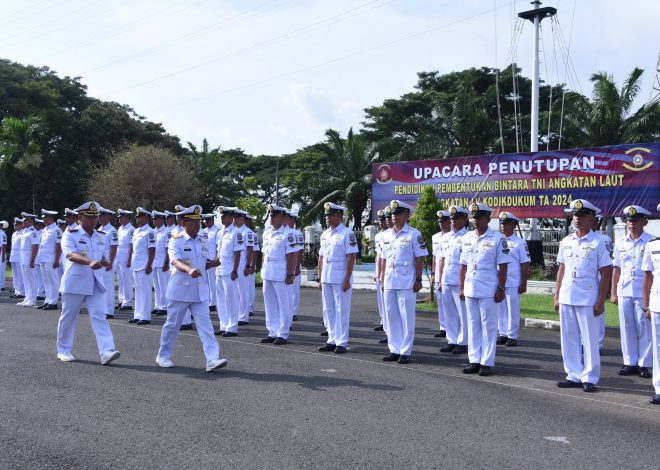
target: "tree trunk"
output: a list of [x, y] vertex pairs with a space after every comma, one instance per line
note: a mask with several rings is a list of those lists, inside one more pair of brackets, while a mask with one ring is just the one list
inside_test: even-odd
[[37, 215], [37, 177], [36, 170], [32, 170], [32, 213], [36, 215]]

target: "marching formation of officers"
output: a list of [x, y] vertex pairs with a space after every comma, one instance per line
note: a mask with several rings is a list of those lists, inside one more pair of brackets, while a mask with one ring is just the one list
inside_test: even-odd
[[[176, 206], [175, 211], [117, 210], [119, 226], [116, 230], [109, 221], [114, 212], [91, 200], [74, 210], [65, 209], [64, 220], [57, 220], [57, 211], [42, 210], [42, 219], [25, 212], [15, 219], [10, 260], [14, 278], [14, 297], [23, 299], [17, 305], [57, 310], [58, 295], [63, 298], [57, 336], [58, 358], [63, 361], [76, 360], [71, 353], [76, 320], [83, 302], [87, 307], [103, 365], [119, 358], [107, 319], [114, 317], [114, 310], [134, 310], [130, 323], [150, 324], [152, 315], [167, 315], [156, 360], [161, 367], [173, 367], [171, 355], [178, 330], [191, 328], [193, 319], [205, 352], [207, 372], [226, 365], [214, 335], [237, 336], [239, 326], [248, 324], [255, 302], [256, 253], [262, 251], [262, 275], [267, 334], [260, 342], [285, 345], [299, 308], [303, 234], [295, 228], [297, 216], [278, 205], [269, 205], [269, 227], [262, 236], [263, 246], [250, 226], [254, 217], [235, 207], [219, 207], [221, 227], [214, 226], [215, 214], [204, 214], [200, 205]], [[655, 391], [650, 403], [660, 404], [660, 241], [643, 231], [651, 212], [634, 204], [622, 210], [629, 232], [612, 247], [610, 238], [594, 230], [600, 210], [584, 199], [575, 199], [565, 211], [572, 216], [575, 232], [562, 240], [557, 258], [559, 266], [554, 302], [561, 321], [561, 346], [566, 378], [556, 384], [561, 388], [581, 387], [585, 392], [594, 392], [600, 376], [600, 353], [605, 331], [605, 302], [608, 295], [619, 308], [623, 365], [617, 373], [652, 378]], [[519, 219], [511, 212], [499, 213], [500, 232], [489, 227], [494, 209], [476, 202], [467, 209], [455, 205], [437, 213], [440, 231], [432, 237], [432, 284], [438, 295], [439, 336], [448, 339], [441, 353], [468, 354], [464, 374], [492, 375], [497, 345], [517, 347], [520, 318], [520, 295], [526, 292], [530, 258], [526, 242], [515, 234]], [[415, 335], [416, 293], [421, 289], [424, 258], [430, 253], [420, 232], [408, 224], [412, 207], [395, 199], [377, 215], [380, 230], [375, 239], [377, 300], [381, 325], [374, 330], [385, 332], [389, 354], [382, 359], [389, 362], [410, 363]], [[359, 248], [354, 232], [342, 224], [346, 208], [327, 201], [324, 206], [327, 229], [321, 235], [317, 272], [327, 338], [320, 351], [344, 354], [348, 347], [353, 268]], [[6, 221], [0, 222], [1, 262], [6, 263]], [[220, 327], [215, 333], [209, 316], [216, 310]], [[118, 282], [118, 302], [115, 306], [114, 275]], [[470, 218], [475, 230], [466, 230]]]

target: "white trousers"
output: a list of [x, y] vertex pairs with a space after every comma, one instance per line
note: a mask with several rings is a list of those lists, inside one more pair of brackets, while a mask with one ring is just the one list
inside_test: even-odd
[[384, 304], [384, 297], [383, 292], [381, 289], [381, 284], [379, 279], [377, 277], [376, 282], [376, 294], [377, 300], [378, 312], [380, 323], [383, 327], [383, 329], [386, 333], [385, 323]]
[[179, 329], [187, 312], [193, 312], [195, 319], [197, 332], [202, 344], [205, 357], [207, 361], [220, 358], [220, 347], [214, 335], [213, 326], [210, 318], [208, 301], [202, 302], [180, 302], [169, 300], [167, 304], [167, 317], [162, 329], [158, 356], [162, 358], [171, 358]]
[[152, 280], [153, 274], [146, 274], [146, 270], [141, 270], [139, 271], [133, 271], [133, 276], [135, 288], [135, 296], [134, 319], [141, 320], [151, 320], [152, 298]]
[[440, 298], [443, 307], [444, 313], [448, 344], [467, 346], [468, 342], [468, 327], [467, 314], [465, 302], [460, 299], [460, 289], [458, 285], [451, 285], [443, 284], [443, 289]]
[[104, 303], [104, 313], [107, 315], [114, 315], [115, 303], [115, 284], [114, 280], [115, 274], [115, 265], [113, 265], [111, 269], [107, 272], [104, 267], [103, 275], [104, 283], [106, 288]]
[[599, 328], [599, 319], [593, 315], [593, 306], [575, 306], [560, 304], [559, 308], [561, 335], [561, 344], [563, 361], [568, 381], [598, 384], [601, 366], [598, 340]]
[[300, 301], [301, 278], [301, 274], [297, 276], [294, 276], [294, 281], [292, 285], [293, 294], [292, 297], [292, 315], [296, 315], [299, 313]]
[[61, 279], [59, 274], [59, 270], [54, 268], [52, 263], [40, 263], [40, 269], [44, 283], [45, 293], [45, 298], [44, 303], [50, 305], [57, 305]]
[[217, 310], [219, 321], [219, 327], [221, 331], [236, 333], [238, 330], [239, 306], [239, 283], [238, 279], [232, 280], [230, 274], [216, 276], [217, 292], [217, 298], [218, 306]]
[[45, 287], [44, 280], [42, 274], [41, 263], [35, 263], [34, 273], [35, 275], [37, 290], [37, 296], [45, 297]]
[[518, 287], [507, 287], [505, 290], [505, 298], [499, 305], [499, 318], [498, 327], [499, 335], [514, 339], [518, 338], [520, 323], [520, 295], [518, 292]]
[[[169, 270], [163, 271], [161, 266], [153, 271], [154, 295], [154, 308], [158, 310], [166, 310], [168, 302], [166, 298], [166, 293], [170, 275]], [[216, 291], [213, 288], [211, 292]]]
[[[216, 283], [216, 267], [212, 267], [207, 270], [207, 279], [209, 287], [209, 306], [217, 306], [217, 295], [215, 283]], [[165, 309], [165, 307], [162, 308]]]
[[17, 295], [25, 295], [25, 287], [24, 285], [22, 271], [20, 263], [16, 262], [11, 263], [14, 292]]
[[6, 287], [6, 275], [7, 261], [1, 261], [0, 264], [0, 288], [3, 289]]
[[255, 282], [256, 276], [254, 273], [249, 276], [249, 289], [250, 295], [248, 311], [251, 312], [249, 313], [254, 312], [256, 300], [256, 287]]
[[352, 288], [344, 292], [341, 284], [322, 283], [322, 294], [323, 308], [326, 313], [328, 332], [328, 336], [327, 343], [339, 346], [347, 346], [349, 338], [349, 329]]
[[249, 285], [251, 278], [250, 276], [246, 276], [243, 274], [244, 268], [240, 268], [238, 272], [238, 277], [236, 281], [239, 285], [239, 295], [238, 318], [239, 321], [249, 321], [249, 305], [250, 297]]
[[385, 315], [387, 319], [387, 328], [388, 346], [391, 353], [403, 355], [411, 355], [413, 347], [415, 332], [416, 308], [416, 293], [411, 289], [385, 289], [384, 296]]
[[603, 349], [606, 329], [606, 316], [604, 312], [603, 314], [597, 317], [598, 325], [598, 340], [599, 348]]
[[651, 323], [644, 315], [642, 307], [642, 298], [624, 297], [619, 297], [618, 305], [620, 325], [621, 346], [624, 365], [646, 367], [651, 367], [653, 362], [652, 356]]
[[88, 296], [77, 294], [62, 293], [62, 309], [58, 323], [57, 336], [57, 349], [58, 353], [72, 353], [75, 330], [77, 321], [83, 303], [85, 303], [89, 316], [92, 328], [96, 338], [99, 355], [115, 350], [114, 340], [110, 326], [105, 316], [104, 309], [105, 294], [95, 285], [93, 294]]
[[495, 361], [498, 317], [498, 307], [493, 297], [481, 298], [466, 297], [465, 299], [468, 322], [468, 359], [471, 364], [479, 364], [490, 367], [494, 366]]
[[651, 315], [652, 337], [652, 346], [653, 368], [653, 374], [652, 378], [655, 394], [660, 394], [660, 312], [652, 312]]
[[269, 336], [275, 338], [279, 337], [287, 340], [292, 320], [290, 302], [291, 304], [290, 287], [283, 281], [277, 281], [263, 280], [263, 292], [266, 322], [266, 326]]
[[133, 306], [133, 280], [131, 268], [126, 266], [127, 260], [115, 260], [115, 269], [117, 274], [118, 286], [118, 296], [119, 300], [123, 306]]
[[21, 265], [21, 270], [24, 284], [25, 296], [25, 300], [32, 303], [36, 303], [37, 291], [37, 283], [36, 279], [35, 268], [32, 268], [28, 265]]
[[446, 321], [444, 311], [444, 309], [440, 300], [439, 284], [435, 283], [434, 287], [436, 295], [437, 307], [439, 327], [440, 331], [446, 331]]

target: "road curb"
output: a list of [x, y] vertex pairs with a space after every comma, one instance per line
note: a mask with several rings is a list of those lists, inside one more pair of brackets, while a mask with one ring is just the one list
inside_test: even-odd
[[553, 330], [560, 331], [560, 322], [553, 320], [546, 320], [530, 318], [525, 318], [523, 324], [524, 327], [529, 328], [533, 328]]

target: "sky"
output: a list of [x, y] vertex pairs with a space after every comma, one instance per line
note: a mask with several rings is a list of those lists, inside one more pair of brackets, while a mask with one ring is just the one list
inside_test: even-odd
[[[325, 130], [332, 127], [345, 135], [349, 128], [360, 129], [365, 108], [412, 91], [420, 71], [448, 72], [483, 66], [504, 68], [515, 56], [524, 75], [531, 76], [533, 26], [527, 21], [516, 36], [516, 13], [533, 8], [528, 1], [481, 0], [0, 0], [0, 57], [24, 64], [47, 66], [62, 76], [79, 76], [92, 97], [127, 104], [149, 120], [162, 123], [168, 132], [198, 146], [205, 137], [213, 148], [241, 148], [252, 154], [282, 155], [323, 140]], [[649, 100], [660, 47], [660, 2], [653, 0], [552, 0], [542, 4], [558, 8], [557, 24], [547, 19], [542, 22], [541, 79], [549, 83], [567, 82], [570, 88], [591, 95], [590, 75], [605, 70], [620, 84], [635, 66], [646, 70], [636, 107]], [[564, 52], [568, 49], [571, 67], [565, 67]]]

